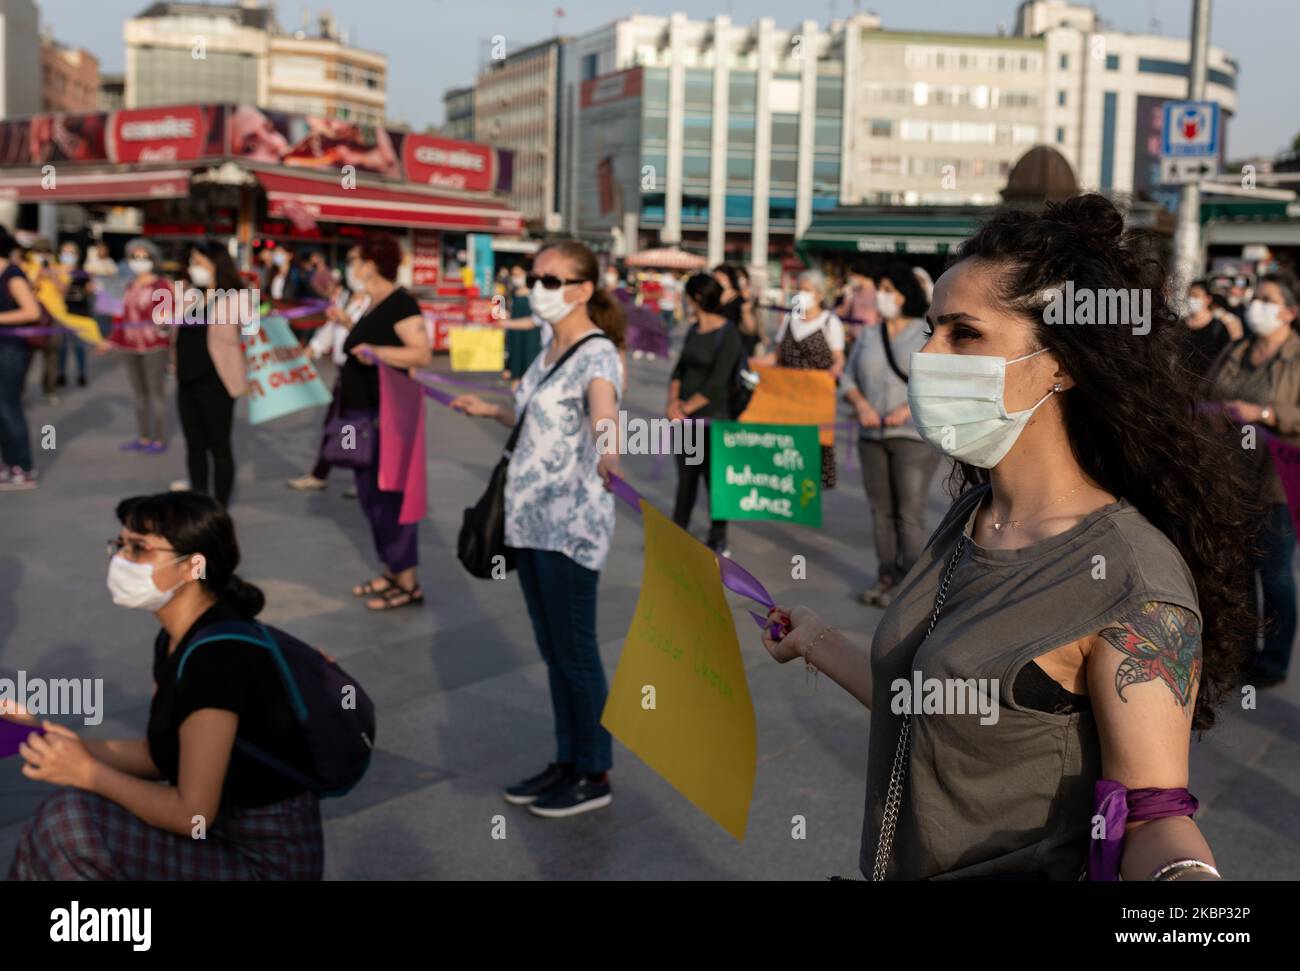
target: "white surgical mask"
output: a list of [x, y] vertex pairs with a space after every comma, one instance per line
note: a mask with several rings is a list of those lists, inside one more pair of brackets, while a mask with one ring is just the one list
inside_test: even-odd
[[889, 292], [877, 291], [876, 296], [876, 306], [879, 313], [886, 320], [892, 320], [899, 314], [899, 308], [897, 295]]
[[565, 301], [563, 294], [566, 287], [561, 287], [555, 290], [547, 290], [540, 281], [536, 281], [530, 295], [530, 307], [535, 314], [551, 324], [555, 324], [567, 317], [578, 304]]
[[137, 275], [141, 275], [152, 271], [154, 265], [152, 259], [133, 259], [129, 260], [127, 265], [131, 272]]
[[274, 266], [281, 267], [285, 265], [287, 261], [287, 254], [283, 251], [277, 251], [273, 253], [272, 259]]
[[350, 265], [346, 271], [345, 278], [348, 289], [353, 293], [359, 293], [365, 290], [365, 283], [358, 278], [354, 269]]
[[1284, 324], [1280, 318], [1280, 305], [1254, 299], [1247, 307], [1245, 318], [1246, 325], [1255, 336], [1266, 337], [1277, 331]]
[[1192, 315], [1201, 313], [1205, 308], [1205, 302], [1203, 298], [1195, 297], [1188, 297], [1186, 301], [1187, 312]]
[[155, 567], [151, 564], [134, 563], [119, 553], [111, 559], [107, 577], [107, 586], [114, 604], [125, 607], [157, 611], [168, 603], [185, 580], [165, 592], [156, 586], [153, 577]]
[[212, 272], [205, 267], [194, 264], [189, 265], [189, 276], [192, 283], [199, 288], [207, 288], [211, 286], [212, 282]]
[[1004, 403], [1005, 371], [1007, 366], [1044, 353], [1044, 349], [1009, 361], [1001, 357], [917, 352], [912, 352], [908, 386], [908, 398], [913, 420], [921, 436], [933, 446], [950, 457], [977, 467], [989, 469], [997, 465], [1011, 448], [1036, 410], [1056, 389], [1047, 393], [1031, 409], [1009, 414]]
[[615, 274], [611, 273], [605, 275], [605, 284], [607, 289], [615, 289], [619, 281], [619, 277]]
[[75, 266], [77, 263], [77, 254], [74, 252], [61, 252], [59, 258], [59, 262], [65, 266]]

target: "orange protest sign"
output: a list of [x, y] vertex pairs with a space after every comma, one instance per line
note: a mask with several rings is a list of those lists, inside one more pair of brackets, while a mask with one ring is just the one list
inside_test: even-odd
[[819, 426], [819, 440], [822, 445], [834, 445], [834, 424], [836, 416], [836, 382], [829, 372], [822, 370], [806, 370], [771, 367], [754, 367], [761, 378], [748, 407], [738, 420], [742, 422], [805, 425]]

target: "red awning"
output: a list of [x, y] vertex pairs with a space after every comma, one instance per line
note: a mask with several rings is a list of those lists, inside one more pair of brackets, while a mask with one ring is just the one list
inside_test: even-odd
[[190, 171], [185, 169], [132, 172], [75, 173], [52, 167], [47, 176], [38, 169], [0, 175], [0, 199], [23, 202], [107, 203], [166, 198], [186, 197], [190, 190]]
[[335, 179], [323, 179], [258, 170], [257, 177], [267, 192], [269, 216], [307, 215], [318, 221], [486, 232], [517, 233], [523, 230], [523, 215], [494, 200], [461, 198], [414, 191], [361, 185], [346, 189]]

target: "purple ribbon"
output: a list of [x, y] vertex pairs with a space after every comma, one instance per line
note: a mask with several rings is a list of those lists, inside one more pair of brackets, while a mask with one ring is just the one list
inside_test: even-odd
[[0, 715], [0, 759], [9, 757], [18, 754], [19, 746], [26, 741], [33, 732], [39, 735], [45, 732], [40, 726], [18, 723]]
[[1128, 821], [1139, 821], [1176, 816], [1190, 816], [1196, 813], [1199, 803], [1186, 788], [1145, 788], [1129, 790], [1120, 783], [1100, 778], [1095, 784], [1094, 815], [1102, 816], [1104, 823], [1104, 838], [1092, 840], [1089, 857], [1088, 881], [1118, 881], [1126, 826]]
[[[736, 562], [711, 550], [718, 563], [722, 583], [729, 590], [754, 601], [770, 610], [775, 604], [761, 582]], [[610, 478], [610, 487], [615, 496], [623, 501], [639, 514], [643, 497], [636, 489], [619, 476], [613, 474]], [[783, 636], [780, 625], [774, 621], [770, 625], [766, 616], [749, 609], [750, 616], [774, 641]]]

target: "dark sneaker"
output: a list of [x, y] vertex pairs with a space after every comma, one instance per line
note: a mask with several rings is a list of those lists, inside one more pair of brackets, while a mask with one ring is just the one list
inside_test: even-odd
[[572, 765], [562, 765], [553, 762], [542, 772], [506, 789], [504, 794], [507, 802], [513, 805], [528, 805], [548, 790], [569, 780], [574, 772]]
[[529, 811], [535, 815], [550, 818], [562, 818], [609, 806], [612, 800], [607, 774], [603, 774], [597, 782], [587, 775], [580, 775], [572, 778], [564, 784], [555, 787], [539, 797], [528, 806]]

